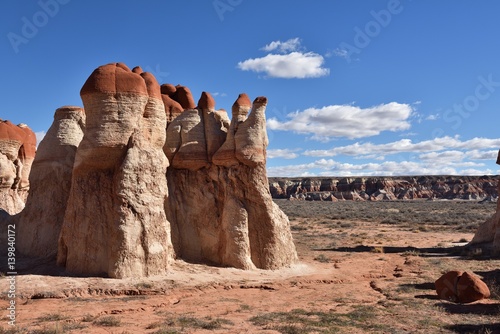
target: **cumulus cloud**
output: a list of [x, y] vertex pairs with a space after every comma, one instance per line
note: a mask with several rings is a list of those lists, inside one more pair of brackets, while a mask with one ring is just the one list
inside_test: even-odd
[[293, 165], [268, 167], [268, 176], [275, 176], [287, 177], [310, 176], [395, 176], [418, 175], [478, 175], [493, 174], [494, 171], [487, 169], [479, 169], [485, 165], [470, 162], [466, 162], [461, 164], [450, 162], [443, 164], [437, 164], [431, 161], [386, 161], [382, 163], [371, 163], [357, 164], [338, 162], [332, 159], [321, 159], [310, 163]]
[[290, 159], [294, 159], [298, 157], [299, 155], [295, 152], [297, 152], [297, 149], [271, 149], [267, 150], [267, 158], [271, 159], [276, 158]]
[[301, 48], [301, 43], [299, 38], [294, 38], [288, 40], [284, 42], [280, 41], [274, 41], [260, 49], [267, 52], [276, 51], [277, 51], [281, 53], [286, 53], [295, 51]]
[[306, 78], [314, 78], [324, 76], [329, 74], [329, 69], [322, 67], [324, 60], [322, 56], [312, 52], [303, 53], [299, 52], [294, 52], [287, 54], [269, 54], [264, 57], [260, 58], [249, 59], [238, 63], [238, 67], [242, 70], [267, 73], [265, 74], [270, 77], [291, 79], [289, 78], [297, 78], [301, 79]]
[[[309, 150], [304, 152], [304, 155], [318, 157], [331, 157], [339, 155], [344, 155], [353, 156], [374, 154], [383, 155], [390, 155], [404, 153], [422, 153], [449, 150], [463, 150], [475, 152], [474, 156], [482, 155], [477, 150], [491, 149], [500, 147], [500, 139], [478, 138], [479, 137], [464, 141], [460, 140], [458, 136], [452, 137], [447, 136], [413, 143], [411, 139], [402, 139], [398, 141], [383, 144], [363, 143], [357, 142], [351, 145], [336, 147], [326, 150]], [[496, 151], [489, 151], [482, 157], [495, 159]]]
[[439, 114], [431, 114], [433, 115], [429, 115], [424, 119], [426, 120], [433, 121], [439, 119]]
[[290, 120], [283, 122], [273, 118], [269, 119], [267, 123], [269, 129], [274, 130], [290, 131], [301, 134], [312, 134], [311, 139], [323, 141], [329, 140], [335, 137], [345, 137], [352, 139], [377, 135], [384, 131], [403, 131], [410, 128], [409, 119], [413, 110], [410, 105], [391, 102], [392, 103], [383, 104], [369, 108], [362, 108], [350, 105], [332, 105], [319, 108], [309, 108], [303, 111], [299, 111], [286, 115]]
[[265, 73], [268, 77], [289, 79], [294, 78], [304, 79], [305, 78], [315, 78], [329, 75], [330, 69], [323, 67], [324, 61], [324, 57], [316, 53], [303, 51], [299, 37], [284, 42], [275, 40], [261, 49], [267, 52], [275, 51], [275, 53], [270, 53], [263, 57], [247, 59], [238, 63], [238, 68], [245, 71], [253, 71], [259, 73]]

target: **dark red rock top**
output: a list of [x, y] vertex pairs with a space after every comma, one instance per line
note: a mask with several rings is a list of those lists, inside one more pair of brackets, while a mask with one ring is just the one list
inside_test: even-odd
[[251, 101], [246, 93], [241, 93], [236, 100], [233, 105], [233, 109], [236, 108], [242, 107], [246, 107], [250, 108], [252, 105]]
[[23, 144], [24, 149], [24, 153], [27, 158], [34, 158], [36, 154], [36, 147], [37, 141], [35, 133], [26, 125], [25, 124], [21, 124], [18, 126], [23, 133], [24, 133]]
[[179, 85], [176, 86], [176, 91], [174, 94], [173, 99], [177, 101], [183, 108], [184, 109], [192, 109], [196, 108], [192, 94], [188, 87]]
[[259, 96], [261, 97], [257, 97], [254, 101], [254, 104], [261, 105], [267, 105], [267, 98], [263, 96]]
[[170, 84], [162, 84], [161, 87], [161, 93], [167, 95], [171, 97], [174, 95], [177, 89], [174, 85]]
[[141, 67], [136, 67], [132, 72], [124, 63], [113, 63], [101, 66], [94, 70], [83, 86], [80, 92], [81, 97], [87, 94], [100, 93], [114, 93], [118, 92], [127, 93], [134, 93], [159, 98], [161, 98], [159, 86], [153, 75], [142, 71]]
[[166, 94], [162, 94], [162, 98], [167, 116], [169, 116], [168, 122], [169, 121], [170, 121], [174, 118], [184, 110], [180, 104], [176, 101], [171, 98], [167, 95]]
[[13, 140], [22, 143], [25, 134], [24, 133], [21, 129], [9, 121], [7, 120], [5, 121], [0, 121], [0, 140]]
[[205, 110], [207, 109], [214, 110], [215, 108], [215, 101], [209, 92], [202, 92], [202, 94], [198, 102], [198, 108], [201, 109]]
[[24, 148], [25, 156], [31, 158], [35, 158], [36, 148], [36, 142], [37, 142], [35, 133], [25, 124], [21, 124], [17, 126], [9, 121], [0, 121], [0, 141], [5, 140], [10, 140], [19, 142]]

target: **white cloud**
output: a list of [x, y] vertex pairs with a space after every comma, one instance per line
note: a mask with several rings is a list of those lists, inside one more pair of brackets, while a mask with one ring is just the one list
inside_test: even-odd
[[286, 41], [274, 41], [266, 45], [260, 49], [270, 53], [263, 57], [247, 59], [238, 63], [238, 68], [245, 71], [252, 71], [260, 73], [264, 73], [269, 77], [290, 79], [295, 78], [301, 79], [308, 78], [315, 78], [329, 75], [330, 69], [323, 67], [324, 61], [324, 57], [314, 52], [306, 52], [302, 46], [299, 38], [294, 38]]
[[386, 161], [382, 163], [375, 163], [355, 164], [338, 162], [331, 159], [321, 159], [310, 163], [294, 165], [270, 167], [268, 169], [269, 176], [293, 177], [308, 175], [309, 176], [393, 176], [424, 175], [478, 175], [493, 174], [494, 171], [487, 169], [478, 169], [484, 165], [471, 162], [458, 163], [452, 162], [437, 164], [432, 161]]
[[432, 120], [437, 120], [439, 118], [439, 114], [432, 114], [434, 115], [430, 115], [425, 118], [425, 120], [434, 121]]
[[290, 120], [282, 122], [274, 118], [269, 119], [267, 123], [269, 129], [274, 130], [292, 131], [301, 134], [312, 134], [311, 139], [326, 141], [335, 137], [346, 137], [352, 139], [377, 135], [384, 131], [402, 131], [410, 128], [410, 124], [408, 120], [412, 113], [412, 107], [407, 104], [403, 104], [392, 102], [387, 104], [383, 104], [369, 108], [364, 109], [359, 107], [348, 105], [332, 105], [323, 107], [319, 109], [315, 108], [309, 108], [303, 111], [288, 114], [287, 116]]
[[[465, 141], [461, 141], [458, 136], [452, 137], [447, 136], [414, 143], [409, 139], [402, 139], [397, 141], [384, 144], [362, 143], [358, 142], [354, 144], [345, 146], [337, 147], [327, 150], [309, 150], [304, 152], [304, 155], [318, 157], [331, 157], [339, 155], [344, 155], [353, 156], [374, 154], [383, 155], [389, 155], [403, 153], [422, 153], [447, 150], [460, 150], [473, 151], [476, 157], [480, 154], [476, 150], [495, 149], [500, 147], [500, 139], [479, 138], [475, 138]], [[488, 155], [483, 157], [494, 157], [497, 151], [488, 151]]]
[[242, 70], [246, 71], [263, 72], [270, 77], [291, 79], [289, 78], [297, 78], [301, 79], [306, 78], [314, 78], [329, 75], [330, 69], [322, 67], [324, 60], [322, 56], [312, 52], [303, 53], [299, 52], [293, 52], [288, 54], [269, 54], [264, 57], [251, 59], [246, 60], [238, 63], [238, 67]]
[[270, 149], [268, 150], [267, 151], [267, 158], [271, 159], [276, 158], [290, 159], [294, 159], [300, 156], [296, 153], [297, 149]]
[[295, 51], [300, 49], [301, 45], [300, 39], [298, 38], [294, 38], [288, 40], [284, 42], [280, 41], [274, 41], [260, 49], [267, 52], [275, 51], [275, 50], [281, 53], [286, 53]]
[[37, 144], [37, 148], [39, 144], [44, 137], [45, 137], [46, 133], [45, 131], [38, 131], [40, 132], [35, 132], [35, 135], [37, 140]]

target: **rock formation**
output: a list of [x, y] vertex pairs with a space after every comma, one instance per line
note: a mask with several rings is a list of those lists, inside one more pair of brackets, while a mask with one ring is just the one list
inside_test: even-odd
[[85, 114], [83, 108], [67, 106], [56, 110], [52, 125], [39, 145], [29, 178], [30, 182], [30, 190], [25, 208], [16, 218], [18, 222], [17, 231], [23, 237], [18, 239], [17, 246], [21, 253], [31, 256], [54, 256], [57, 252], [57, 245], [71, 186], [72, 173], [76, 150], [82, 139], [85, 125]]
[[162, 150], [165, 140], [166, 118], [159, 85], [153, 76], [138, 69], [133, 72], [122, 63], [105, 65], [96, 69], [87, 80], [80, 91], [86, 114], [86, 124], [83, 138], [76, 152], [71, 188], [58, 246], [57, 263], [72, 272], [87, 275], [104, 275], [117, 278], [154, 275], [165, 273], [172, 254], [170, 243], [170, 226], [165, 216], [164, 207], [167, 191], [165, 174], [168, 162]]
[[[489, 219], [485, 222], [479, 227], [469, 245], [479, 245], [484, 248], [486, 248], [496, 255], [500, 255], [500, 201], [497, 201], [497, 205], [495, 214]], [[500, 150], [498, 156], [496, 163], [500, 165]], [[500, 194], [500, 180], [497, 185], [498, 189], [498, 193]]]
[[142, 72], [140, 66], [131, 70], [122, 63], [115, 63], [96, 68], [80, 90], [85, 110], [77, 107], [63, 107], [56, 111], [53, 125], [42, 142], [30, 178], [33, 186], [24, 211], [16, 217], [20, 231], [19, 248], [23, 254], [33, 256], [57, 256], [57, 263], [73, 273], [84, 275], [101, 275], [118, 278], [164, 274], [173, 258], [245, 269], [275, 269], [291, 265], [297, 258], [287, 217], [272, 200], [265, 169], [267, 140], [265, 125], [266, 97], [257, 97], [253, 103], [242, 93], [233, 106], [233, 116], [231, 122], [225, 110], [216, 110], [214, 98], [204, 92], [196, 106], [189, 88], [183, 86], [159, 85], [151, 74]]
[[436, 199], [487, 200], [496, 200], [498, 196], [496, 185], [499, 178], [494, 176], [399, 176], [397, 177], [369, 177], [347, 178], [270, 178], [270, 190], [274, 198], [282, 198], [304, 200], [321, 200], [325, 201], [336, 200], [403, 200]]
[[206, 262], [245, 269], [259, 268], [266, 269], [275, 269], [291, 265], [297, 258], [291, 235], [288, 218], [272, 200], [269, 190], [265, 166], [267, 139], [265, 127], [265, 111], [267, 99], [263, 97], [256, 98], [253, 105], [245, 94], [241, 94], [232, 107], [232, 118], [230, 123], [225, 110], [215, 110], [215, 102], [208, 93], [203, 93], [196, 109], [187, 109], [170, 123], [167, 130], [167, 141], [164, 150], [172, 163], [167, 172], [169, 195], [167, 206], [167, 213], [172, 225], [173, 244], [178, 256], [189, 261]]
[[490, 291], [487, 285], [477, 276], [471, 273], [459, 271], [450, 271], [441, 276], [435, 283], [435, 289], [440, 299], [446, 300], [459, 303], [469, 303], [488, 298], [490, 297]]
[[17, 126], [8, 121], [0, 120], [0, 208], [11, 214], [15, 214], [21, 211], [24, 207], [24, 203], [28, 194], [29, 186], [29, 176], [36, 150], [36, 137], [32, 130], [23, 123]]

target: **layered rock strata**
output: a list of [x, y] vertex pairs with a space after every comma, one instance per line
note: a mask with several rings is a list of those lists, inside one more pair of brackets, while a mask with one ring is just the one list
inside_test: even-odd
[[38, 149], [29, 178], [30, 182], [30, 190], [25, 208], [16, 218], [18, 222], [17, 232], [22, 236], [17, 243], [18, 250], [27, 256], [54, 256], [57, 252], [59, 232], [63, 223], [66, 206], [70, 191], [73, 167], [77, 147], [82, 139], [85, 126], [85, 113], [81, 107], [66, 106], [56, 110], [53, 123], [40, 143]]
[[495, 176], [402, 176], [398, 177], [319, 178], [269, 178], [270, 188], [273, 198], [282, 198], [304, 200], [321, 200], [326, 201], [349, 200], [405, 200], [436, 199], [485, 200], [495, 201], [498, 196], [496, 184], [499, 178]]
[[11, 214], [15, 214], [21, 211], [24, 207], [29, 188], [29, 175], [36, 151], [36, 137], [33, 131], [25, 124], [21, 124], [17, 126], [8, 121], [0, 120], [0, 208]]
[[76, 152], [70, 193], [58, 245], [57, 263], [72, 272], [85, 275], [104, 275], [117, 278], [162, 274], [166, 272], [172, 253], [170, 243], [170, 225], [165, 216], [164, 207], [167, 191], [165, 174], [168, 162], [162, 150], [165, 140], [166, 118], [159, 85], [153, 76], [138, 69], [133, 72], [122, 63], [101, 66], [94, 71], [80, 91], [86, 114], [86, 123], [83, 138]]

